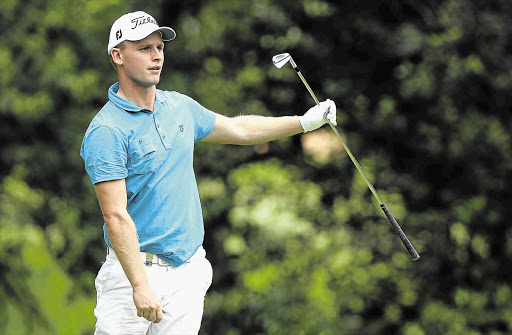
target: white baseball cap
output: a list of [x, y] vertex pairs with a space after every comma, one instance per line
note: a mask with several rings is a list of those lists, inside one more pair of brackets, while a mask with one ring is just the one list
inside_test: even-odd
[[175, 31], [169, 27], [160, 27], [154, 18], [150, 15], [142, 11], [133, 12], [125, 14], [116, 20], [113, 24], [110, 33], [107, 53], [110, 55], [112, 49], [121, 43], [127, 40], [130, 41], [140, 41], [156, 31], [160, 31], [163, 41], [172, 41], [176, 36]]

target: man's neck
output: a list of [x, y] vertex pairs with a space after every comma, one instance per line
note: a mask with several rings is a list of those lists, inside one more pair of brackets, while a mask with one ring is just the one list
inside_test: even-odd
[[121, 97], [131, 102], [140, 107], [153, 111], [156, 92], [156, 87], [155, 85], [148, 87], [143, 87], [134, 83], [133, 81], [127, 80], [120, 80], [119, 87], [117, 94]]

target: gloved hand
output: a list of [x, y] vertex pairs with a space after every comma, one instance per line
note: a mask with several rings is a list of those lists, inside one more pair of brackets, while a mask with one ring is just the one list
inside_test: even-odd
[[312, 131], [317, 129], [329, 121], [336, 126], [336, 105], [332, 100], [328, 99], [322, 102], [318, 105], [316, 105], [308, 110], [304, 115], [299, 117], [299, 120], [305, 132]]

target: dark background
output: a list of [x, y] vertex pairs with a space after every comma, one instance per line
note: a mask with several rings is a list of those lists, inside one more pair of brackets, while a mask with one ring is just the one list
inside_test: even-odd
[[105, 253], [100, 209], [79, 155], [81, 140], [91, 119], [107, 100], [107, 89], [117, 78], [106, 53], [109, 29], [114, 20], [128, 11], [145, 10], [177, 32], [176, 40], [165, 45], [166, 62], [159, 88], [184, 93], [220, 114], [300, 115], [315, 104], [290, 65], [278, 70], [271, 64], [272, 55], [289, 51], [320, 100], [330, 98], [337, 103], [339, 129], [372, 182], [422, 257], [413, 263], [336, 137], [328, 128], [262, 145], [243, 147], [197, 143], [195, 165], [203, 206], [206, 232], [205, 247], [214, 268], [214, 282], [206, 298], [201, 334], [381, 334], [425, 335], [436, 334], [510, 334], [512, 330], [512, 297], [511, 280], [512, 232], [507, 220], [512, 204], [509, 184], [512, 170], [511, 141], [512, 35], [510, 25], [512, 2], [505, 0], [452, 0], [322, 1], [318, 0], [106, 1], [27, 1], [7, 0], [0, 2], [0, 308], [2, 334], [92, 334], [94, 326], [95, 277]]

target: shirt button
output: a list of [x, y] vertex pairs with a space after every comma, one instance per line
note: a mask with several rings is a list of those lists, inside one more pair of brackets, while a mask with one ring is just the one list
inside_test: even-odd
[[159, 124], [157, 124], [157, 128], [160, 128]]
[[167, 137], [164, 135], [161, 137], [164, 139]]
[[138, 140], [138, 143], [141, 144], [142, 142], [142, 140]]

